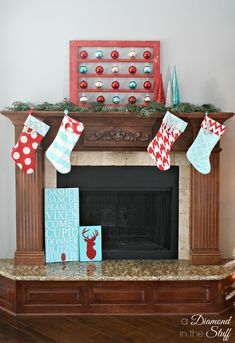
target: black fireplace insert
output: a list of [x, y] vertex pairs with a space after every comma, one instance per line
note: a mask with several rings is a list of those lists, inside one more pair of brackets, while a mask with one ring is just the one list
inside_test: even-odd
[[102, 229], [103, 259], [174, 259], [178, 258], [178, 211], [179, 203], [178, 198], [179, 168], [174, 166], [168, 171], [159, 171], [156, 167], [146, 166], [73, 166], [71, 172], [66, 175], [57, 173], [57, 187], [79, 187], [80, 191], [80, 225], [101, 225]]

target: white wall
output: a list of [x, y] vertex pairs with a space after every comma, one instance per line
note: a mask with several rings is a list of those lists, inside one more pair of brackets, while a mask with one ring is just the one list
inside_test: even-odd
[[[69, 96], [69, 40], [76, 39], [129, 40], [161, 40], [161, 67], [165, 85], [171, 68], [176, 64], [177, 68], [181, 100], [200, 104], [206, 102], [210, 102], [221, 107], [225, 111], [235, 111], [234, 95], [235, 91], [235, 46], [234, 42], [235, 28], [235, 0], [120, 0], [116, 1], [106, 0], [93, 1], [71, 0], [0, 0], [0, 108], [17, 100], [38, 102], [47, 101], [55, 102]], [[15, 249], [15, 206], [14, 167], [9, 155], [14, 140], [13, 125], [5, 118], [0, 116], [0, 257], [12, 257]], [[235, 217], [235, 179], [234, 174], [235, 164], [234, 147], [235, 119], [227, 122], [227, 130], [222, 140], [223, 151], [221, 155], [221, 249], [224, 257], [230, 257], [233, 246]]]

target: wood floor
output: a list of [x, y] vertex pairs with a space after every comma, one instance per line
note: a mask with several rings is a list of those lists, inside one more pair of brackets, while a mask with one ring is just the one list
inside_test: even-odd
[[[195, 328], [195, 326], [185, 324], [185, 320], [190, 317], [184, 317], [180, 316], [176, 317], [158, 316], [97, 316], [57, 317], [24, 316], [14, 317], [0, 311], [0, 343], [120, 343], [124, 342], [149, 343], [157, 343], [161, 342], [168, 343], [174, 343], [223, 342], [223, 337], [219, 337], [211, 339], [206, 338], [196, 337], [196, 332], [202, 331], [204, 336], [210, 326], [202, 326]], [[224, 325], [220, 327], [225, 332], [228, 328], [232, 328], [228, 342], [235, 342], [235, 316], [231, 312], [217, 317], [205, 316], [206, 318], [223, 319], [228, 319], [232, 314], [233, 317], [231, 325]]]

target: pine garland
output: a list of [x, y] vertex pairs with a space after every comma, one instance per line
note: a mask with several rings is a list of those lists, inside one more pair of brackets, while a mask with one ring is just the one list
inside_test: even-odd
[[[156, 102], [152, 102], [146, 106], [135, 105], [128, 104], [120, 107], [114, 106], [95, 103], [91, 103], [86, 107], [78, 106], [74, 104], [68, 99], [64, 98], [62, 101], [54, 104], [46, 102], [39, 104], [28, 103], [19, 101], [13, 103], [12, 106], [5, 108], [9, 111], [27, 111], [32, 108], [36, 111], [63, 111], [66, 109], [70, 112], [115, 112], [136, 113], [140, 116], [145, 117], [151, 117], [152, 114], [160, 113], [164, 113], [166, 109], [164, 105]], [[180, 103], [169, 110], [174, 113], [180, 114], [184, 112], [188, 113], [195, 112], [220, 112], [220, 109], [211, 104], [204, 104], [200, 106], [189, 103]]]
[[211, 104], [205, 104], [201, 105], [201, 106], [188, 103], [182, 103], [180, 104], [175, 106], [171, 108], [171, 111], [175, 113], [180, 113], [178, 114], [185, 112], [185, 113], [190, 112], [220, 112], [222, 111], [218, 108]]

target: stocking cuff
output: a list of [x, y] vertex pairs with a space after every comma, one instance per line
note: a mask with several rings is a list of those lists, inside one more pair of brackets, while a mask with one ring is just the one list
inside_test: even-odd
[[178, 117], [174, 115], [168, 111], [167, 111], [163, 119], [163, 123], [165, 123], [169, 126], [171, 127], [171, 126], [176, 130], [178, 130], [182, 132], [185, 130], [188, 124], [188, 123]]
[[27, 128], [29, 128], [38, 133], [42, 136], [44, 137], [47, 133], [50, 127], [42, 121], [38, 119], [31, 115], [29, 115], [26, 120], [24, 124]]
[[84, 129], [84, 127], [83, 123], [77, 120], [73, 119], [66, 115], [65, 115], [61, 124], [61, 126], [65, 129], [69, 130], [71, 132], [81, 135]]
[[201, 125], [201, 128], [206, 129], [206, 130], [219, 136], [222, 136], [225, 130], [225, 126], [214, 120], [212, 118], [206, 117], [203, 121]]

